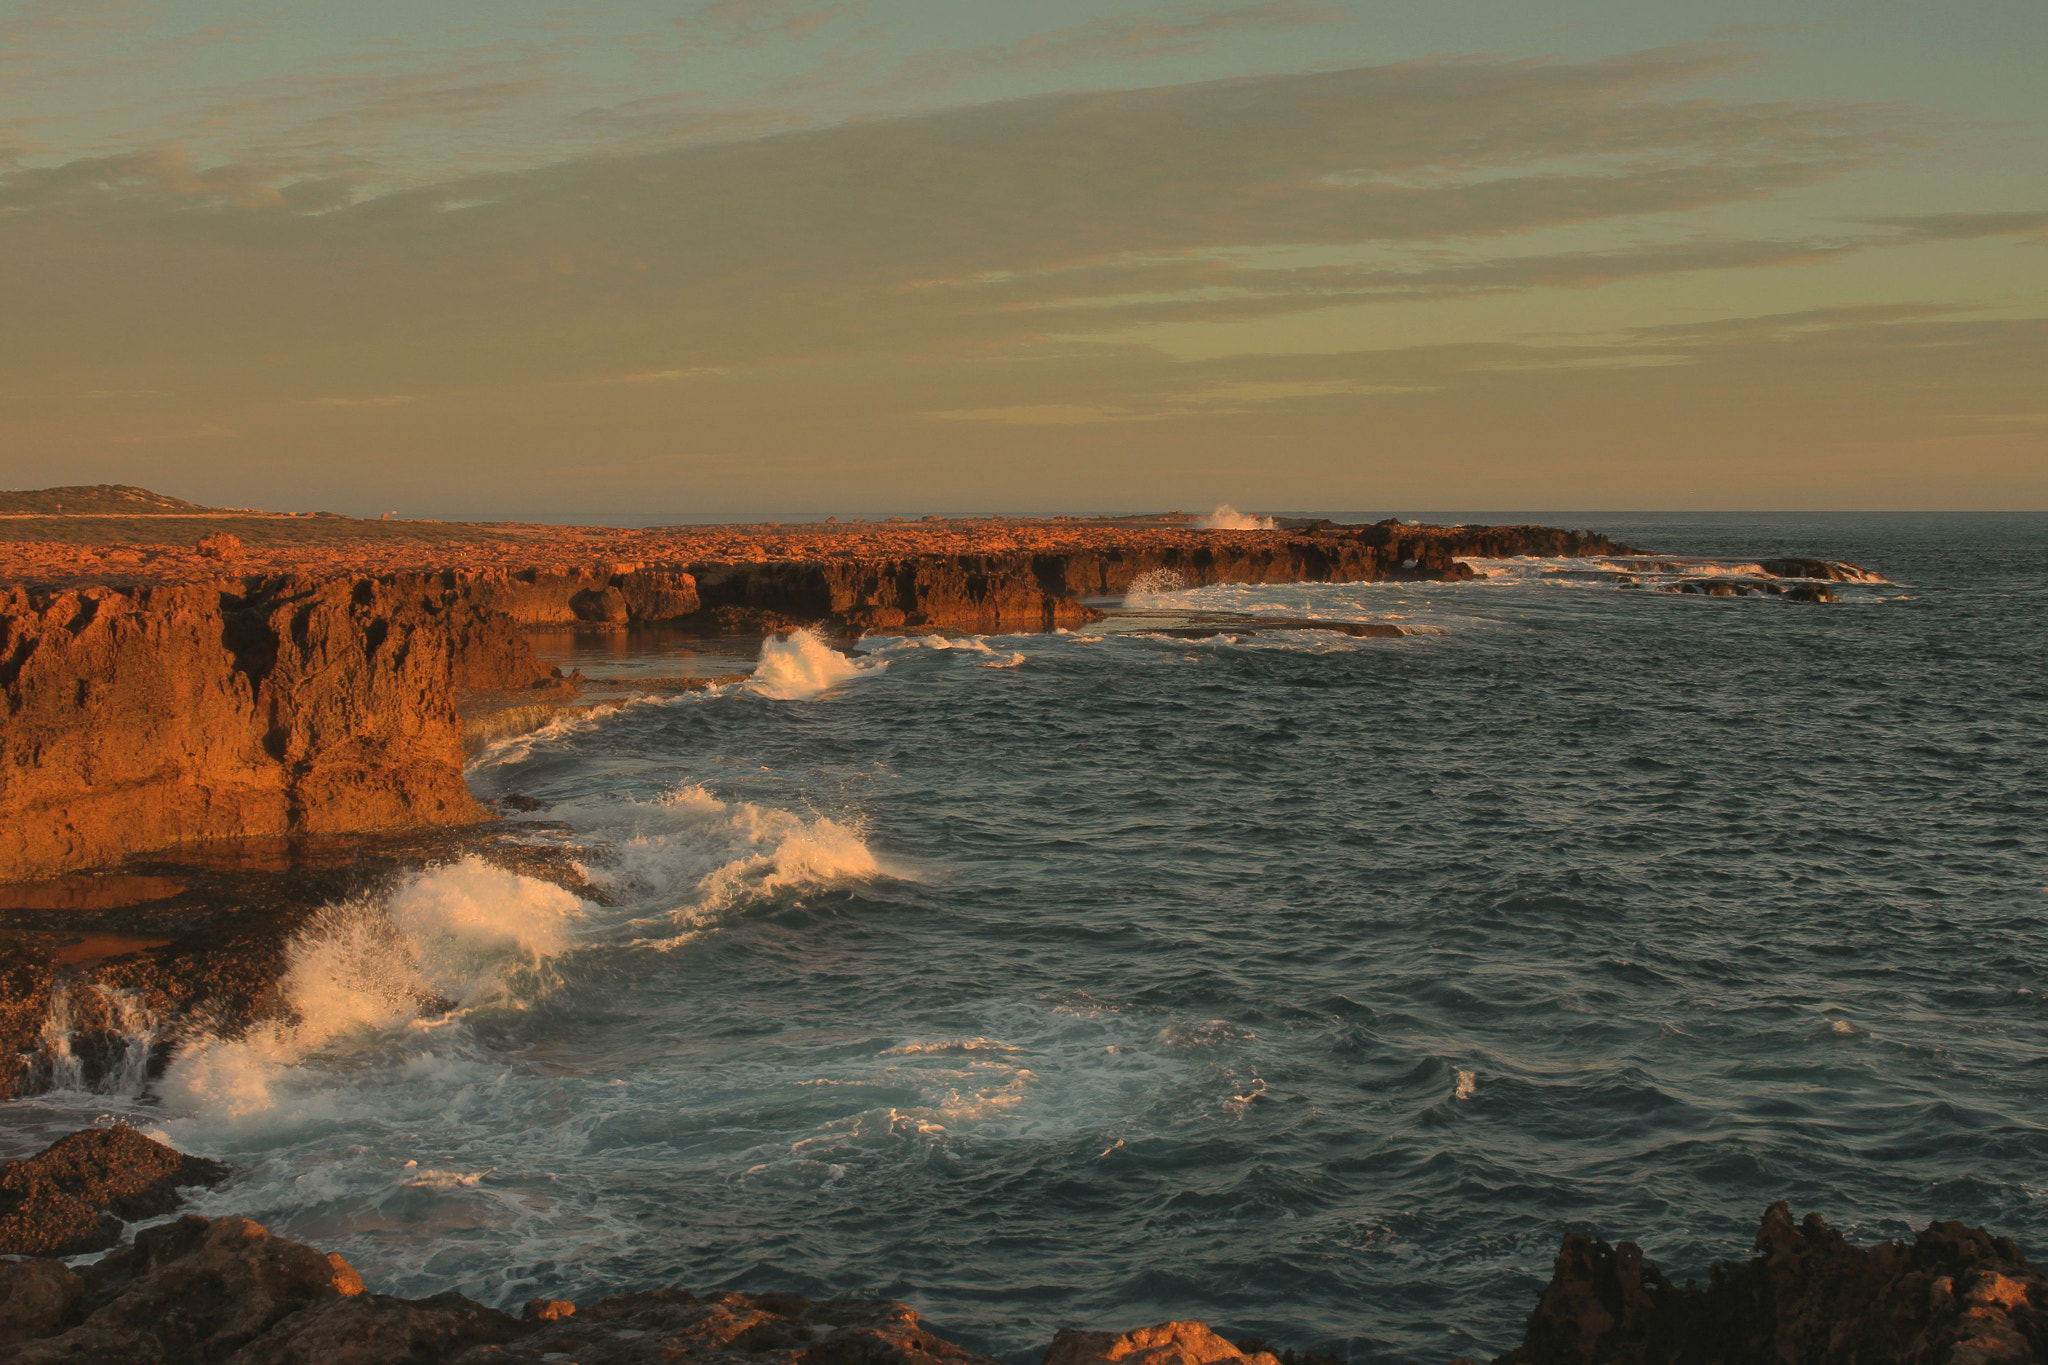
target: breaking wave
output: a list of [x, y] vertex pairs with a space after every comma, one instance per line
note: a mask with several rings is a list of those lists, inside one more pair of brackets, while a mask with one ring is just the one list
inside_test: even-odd
[[312, 1055], [343, 1041], [412, 1026], [425, 1016], [470, 1007], [509, 993], [533, 993], [543, 985], [539, 970], [546, 959], [562, 952], [582, 903], [562, 887], [506, 871], [473, 856], [412, 878], [384, 900], [357, 899], [340, 902], [316, 914], [290, 941], [281, 989], [287, 1012], [283, 1018], [258, 1022], [237, 1038], [203, 1033], [180, 1049], [157, 1089], [171, 1110], [234, 1120], [274, 1108], [279, 1080]]
[[1273, 518], [1240, 512], [1229, 504], [1220, 504], [1212, 513], [1196, 517], [1193, 525], [1198, 529], [1236, 531], [1268, 531], [1277, 529], [1277, 524]]
[[[613, 894], [648, 905], [669, 923], [693, 928], [746, 901], [783, 892], [885, 877], [908, 879], [903, 870], [886, 867], [865, 842], [860, 828], [822, 815], [806, 816], [749, 802], [721, 800], [698, 784], [683, 784], [655, 801], [636, 804], [637, 833], [614, 840], [611, 862], [591, 871], [592, 880]], [[657, 941], [654, 946], [671, 947], [685, 940], [689, 936]]]
[[778, 700], [804, 700], [813, 698], [861, 673], [886, 668], [886, 661], [853, 658], [829, 646], [815, 630], [800, 629], [785, 637], [773, 637], [763, 642], [759, 663], [748, 686], [761, 695]]

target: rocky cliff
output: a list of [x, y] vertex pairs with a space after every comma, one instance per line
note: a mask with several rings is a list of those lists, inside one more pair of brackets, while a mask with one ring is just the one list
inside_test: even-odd
[[1361, 582], [1397, 580], [1445, 581], [1474, 576], [1458, 557], [1596, 555], [1632, 553], [1603, 536], [1539, 527], [1417, 527], [1383, 524], [1308, 532], [1217, 536], [1186, 533], [1129, 539], [1097, 549], [762, 562], [693, 562], [687, 566], [708, 622], [738, 626], [827, 621], [852, 629], [939, 627], [979, 630], [1044, 630], [1083, 623], [1100, 615], [1085, 600], [1123, 597], [1140, 580], [1186, 589], [1221, 583]]
[[1458, 556], [1613, 554], [1627, 552], [1604, 537], [1539, 527], [1419, 527], [1383, 525], [1213, 536], [1184, 531], [1107, 535], [1054, 550], [610, 564], [356, 576], [268, 575], [43, 591], [0, 589], [0, 882], [21, 881], [204, 839], [340, 833], [466, 823], [486, 818], [464, 786], [457, 694], [567, 690], [536, 661], [522, 628], [612, 629], [661, 624], [752, 632], [820, 622], [850, 630], [929, 627], [1040, 631], [1097, 617], [1086, 599], [1118, 598], [1146, 577], [1162, 588], [1233, 582], [1441, 580], [1472, 576]]
[[27, 879], [190, 841], [232, 836], [334, 833], [475, 821], [485, 817], [464, 786], [455, 687], [543, 687], [551, 677], [503, 615], [476, 607], [465, 588], [425, 578], [315, 580], [285, 577], [121, 590], [103, 587], [36, 597], [16, 588], [0, 596], [0, 882]]

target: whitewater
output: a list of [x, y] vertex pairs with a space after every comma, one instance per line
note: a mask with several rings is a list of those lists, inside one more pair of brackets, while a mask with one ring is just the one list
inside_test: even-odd
[[[656, 1285], [885, 1295], [910, 1301], [946, 1337], [1024, 1362], [1062, 1325], [1119, 1328], [1182, 1317], [1362, 1360], [1490, 1356], [1513, 1345], [1563, 1231], [1632, 1238], [1679, 1280], [1742, 1250], [1767, 1201], [1818, 1209], [1855, 1241], [1904, 1234], [1936, 1215], [1989, 1224], [2036, 1248], [2048, 1233], [2048, 1100], [2039, 1081], [2048, 1043], [2047, 517], [1602, 518], [1597, 529], [1741, 572], [1759, 556], [1821, 552], [1879, 569], [1830, 605], [1659, 594], [1655, 574], [1595, 561], [1497, 561], [1462, 584], [1139, 586], [1122, 617], [1052, 635], [797, 635], [748, 646], [657, 637], [562, 659], [596, 673], [746, 675], [699, 692], [637, 694], [489, 749], [470, 769], [476, 792], [543, 803], [520, 836], [577, 858], [597, 898], [464, 857], [322, 911], [289, 950], [290, 1021], [189, 1044], [158, 1079], [132, 1071], [9, 1106], [12, 1148], [111, 1114], [238, 1172], [193, 1202], [347, 1257], [377, 1290], [416, 1296], [452, 1288], [498, 1305]], [[1161, 625], [1205, 615], [1398, 623], [1398, 640], [1297, 629], [1182, 640]]]

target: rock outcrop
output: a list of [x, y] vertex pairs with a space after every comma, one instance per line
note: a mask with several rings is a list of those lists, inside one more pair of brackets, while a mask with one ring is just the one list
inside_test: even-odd
[[573, 1360], [586, 1365], [659, 1365], [684, 1359], [707, 1365], [995, 1365], [991, 1360], [931, 1334], [907, 1305], [887, 1300], [834, 1299], [817, 1302], [795, 1294], [716, 1293], [700, 1297], [686, 1291], [667, 1289], [620, 1295], [577, 1308], [557, 1301], [529, 1304], [527, 1318], [538, 1326], [532, 1334], [506, 1344], [476, 1348], [456, 1357], [458, 1365], [491, 1365], [495, 1362], [533, 1363]]
[[[346, 1260], [273, 1235], [248, 1219], [187, 1216], [140, 1231], [133, 1243], [75, 1271], [54, 1258], [106, 1237], [105, 1210], [136, 1218], [170, 1211], [179, 1185], [218, 1179], [223, 1170], [116, 1127], [73, 1134], [36, 1157], [0, 1168], [0, 1228], [31, 1227], [39, 1254], [0, 1263], [0, 1356], [27, 1365], [132, 1360], [175, 1365], [530, 1365], [571, 1360], [584, 1365], [995, 1365], [987, 1358], [933, 1334], [902, 1302], [666, 1289], [619, 1294], [586, 1304], [535, 1298], [517, 1318], [450, 1292], [415, 1300], [370, 1293]], [[1674, 1286], [1635, 1244], [1567, 1236], [1521, 1344], [1494, 1365], [2024, 1365], [2048, 1359], [2048, 1283], [2009, 1240], [1953, 1222], [1933, 1222], [1911, 1242], [1856, 1248], [1814, 1214], [1797, 1224], [1782, 1201], [1765, 1212], [1752, 1260], [1714, 1266], [1707, 1286]], [[1232, 1342], [1200, 1321], [1174, 1321], [1124, 1332], [1060, 1330], [1042, 1365], [1338, 1365], [1318, 1352], [1275, 1354], [1264, 1341]], [[38, 1199], [46, 1220], [17, 1216]]]
[[219, 1163], [180, 1153], [123, 1125], [82, 1130], [62, 1138], [35, 1156], [0, 1163], [0, 1255], [71, 1256], [109, 1248], [118, 1241], [124, 1222], [167, 1214], [180, 1205], [180, 1187], [215, 1185], [228, 1176], [228, 1169]]
[[337, 833], [472, 822], [487, 818], [465, 787], [455, 688], [543, 687], [552, 679], [508, 620], [469, 601], [465, 587], [421, 578], [318, 581], [284, 577], [122, 591], [105, 587], [35, 598], [19, 589], [0, 591], [0, 879], [17, 881], [197, 840], [258, 835]]
[[1854, 1246], [1813, 1213], [1797, 1224], [1782, 1200], [1766, 1210], [1751, 1261], [1716, 1265], [1707, 1286], [1674, 1286], [1636, 1245], [1569, 1235], [1559, 1251], [1551, 1281], [1528, 1322], [1523, 1343], [1495, 1365], [1941, 1365], [2014, 1365], [2048, 1359], [2048, 1285], [2010, 1240], [1954, 1222], [1933, 1222], [1909, 1245], [1889, 1241], [1867, 1249]]
[[1255, 1348], [1248, 1351], [1215, 1333], [1204, 1323], [1196, 1321], [1173, 1321], [1120, 1334], [1062, 1329], [1045, 1354], [1043, 1365], [1281, 1365], [1280, 1359], [1269, 1351]]
[[519, 1319], [450, 1292], [416, 1300], [369, 1293], [346, 1260], [273, 1235], [250, 1219], [185, 1217], [141, 1232], [133, 1243], [78, 1271], [46, 1258], [0, 1264], [0, 1347], [20, 1365], [84, 1365], [125, 1359], [171, 1365], [489, 1365], [499, 1362], [579, 1361], [584, 1365], [650, 1365], [688, 1359], [708, 1365], [995, 1365], [992, 1361], [929, 1333], [909, 1307], [892, 1301], [840, 1299], [817, 1302], [795, 1295], [694, 1294], [666, 1289], [604, 1298], [582, 1309], [564, 1301], [535, 1301]]

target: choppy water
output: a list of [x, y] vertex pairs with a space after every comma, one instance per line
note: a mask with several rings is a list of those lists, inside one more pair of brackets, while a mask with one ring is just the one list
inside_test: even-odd
[[[61, 1095], [13, 1107], [16, 1130], [116, 1111], [243, 1170], [201, 1210], [242, 1212], [351, 1259], [376, 1288], [413, 1295], [453, 1287], [498, 1304], [657, 1283], [901, 1296], [958, 1340], [1026, 1360], [1063, 1324], [1122, 1328], [1179, 1316], [1367, 1359], [1485, 1355], [1511, 1346], [1566, 1230], [1633, 1238], [1680, 1277], [1744, 1248], [1765, 1202], [1787, 1196], [1866, 1239], [1957, 1216], [2048, 1247], [2048, 728], [2048, 517], [1848, 517], [1585, 519], [1585, 524], [1673, 554], [1843, 556], [1890, 577], [1831, 606], [1660, 595], [1509, 563], [1475, 584], [1210, 589], [1145, 605], [1399, 621], [1435, 632], [1394, 640], [1287, 634], [1196, 642], [1110, 630], [966, 641], [869, 639], [854, 662], [796, 644], [772, 651], [756, 684], [631, 705], [497, 749], [472, 775], [479, 792], [532, 794], [617, 858], [593, 870], [621, 899], [609, 910], [474, 864], [435, 871], [383, 905], [339, 907], [294, 980], [308, 1023], [185, 1057], [144, 1097]], [[611, 658], [623, 673], [721, 672], [717, 659]], [[466, 1002], [449, 1016], [408, 1022], [419, 993]]]

